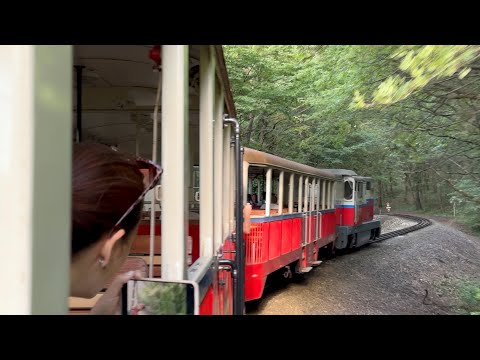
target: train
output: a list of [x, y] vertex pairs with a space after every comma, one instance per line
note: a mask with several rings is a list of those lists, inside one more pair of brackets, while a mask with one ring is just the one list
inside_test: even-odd
[[[53, 239], [69, 238], [68, 226], [54, 226], [61, 212], [61, 220], [69, 222], [69, 202], [60, 200], [69, 197], [70, 177], [68, 160], [62, 154], [71, 151], [72, 142], [99, 142], [118, 150], [153, 160], [163, 167], [161, 183], [146, 196], [141, 221], [128, 258], [120, 271], [141, 270], [145, 277], [173, 282], [190, 281], [196, 285], [198, 313], [202, 315], [244, 315], [246, 303], [262, 300], [267, 279], [275, 273], [282, 272], [287, 277], [304, 274], [321, 264], [324, 254], [365, 245], [380, 235], [381, 225], [374, 217], [374, 180], [347, 169], [315, 168], [271, 154], [242, 146], [240, 122], [237, 116], [222, 45], [64, 45], [58, 46], [12, 46], [1, 51], [17, 61], [10, 62], [12, 84], [17, 84], [11, 97], [47, 110], [25, 113], [22, 121], [0, 124], [15, 129], [32, 125], [33, 136], [25, 141], [37, 150], [21, 174], [34, 174], [45, 159], [56, 166], [56, 180], [49, 184], [43, 174], [32, 178], [34, 192], [55, 193], [54, 200], [35, 196], [26, 200], [34, 210], [26, 215], [32, 224], [39, 220], [51, 225], [50, 232], [26, 236], [27, 248], [20, 251], [21, 264], [50, 264], [40, 273], [30, 275], [27, 286], [48, 283], [49, 293], [22, 292], [23, 312], [87, 314], [106, 289], [90, 300], [68, 297], [68, 279], [58, 274], [49, 279], [54, 269], [63, 269], [68, 273], [68, 251], [47, 252], [58, 245]], [[50, 214], [40, 211], [47, 203], [56, 205], [55, 211]], [[47, 250], [38, 253], [31, 249], [43, 242]], [[22, 69], [24, 82], [19, 85], [17, 76]], [[34, 80], [39, 81], [33, 91], [27, 89]], [[65, 102], [55, 106], [55, 94]], [[45, 301], [56, 297], [65, 301]], [[29, 61], [17, 62], [23, 55]]]
[[[308, 273], [312, 268], [321, 264], [323, 256], [332, 254], [336, 251], [358, 247], [367, 244], [379, 236], [381, 228], [379, 220], [374, 220], [373, 178], [358, 176], [354, 171], [339, 169], [318, 169], [291, 161], [274, 155], [251, 149], [245, 149], [243, 166], [247, 175], [244, 179], [244, 195], [256, 180], [260, 189], [264, 183], [265, 206], [255, 207], [251, 219], [252, 225], [250, 233], [245, 235], [246, 254], [245, 261], [245, 301], [261, 299], [268, 276], [276, 271], [283, 271], [285, 277], [290, 277], [294, 274]], [[272, 193], [277, 199], [272, 205]]]

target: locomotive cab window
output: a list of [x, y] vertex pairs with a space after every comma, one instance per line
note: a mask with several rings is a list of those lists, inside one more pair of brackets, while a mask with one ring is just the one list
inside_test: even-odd
[[359, 199], [363, 199], [364, 195], [363, 188], [364, 190], [363, 183], [361, 182], [357, 182], [357, 192]]
[[351, 200], [353, 195], [353, 185], [352, 181], [348, 180], [344, 182], [344, 196], [345, 200]]

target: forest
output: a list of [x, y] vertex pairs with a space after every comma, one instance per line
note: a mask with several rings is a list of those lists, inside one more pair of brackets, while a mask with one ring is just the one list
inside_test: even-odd
[[316, 167], [353, 169], [360, 175], [374, 177], [378, 212], [385, 211], [385, 204], [389, 203], [394, 213], [403, 211], [455, 217], [475, 232], [480, 232], [480, 46], [440, 45], [317, 45], [313, 46], [301, 45], [236, 45], [224, 47], [228, 71], [242, 132], [242, 145], [268, 152]]

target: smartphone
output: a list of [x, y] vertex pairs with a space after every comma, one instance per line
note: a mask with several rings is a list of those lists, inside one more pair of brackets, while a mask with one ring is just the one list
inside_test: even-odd
[[174, 281], [159, 279], [143, 278], [145, 279], [132, 280], [128, 281], [122, 288], [122, 315], [199, 315], [199, 294], [198, 283], [191, 281]]

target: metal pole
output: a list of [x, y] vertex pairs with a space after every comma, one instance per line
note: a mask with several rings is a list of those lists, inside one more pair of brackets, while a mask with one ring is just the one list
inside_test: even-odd
[[139, 145], [139, 127], [137, 123], [136, 127], [136, 131], [135, 144], [135, 149], [136, 157], [138, 157], [140, 156]]
[[278, 204], [278, 210], [277, 214], [280, 215], [283, 213], [283, 207], [284, 199], [283, 201], [284, 189], [284, 171], [281, 171], [279, 177], [277, 202]]
[[213, 242], [213, 221], [214, 213], [213, 204], [214, 198], [213, 159], [214, 161], [213, 140], [214, 97], [215, 91], [215, 60], [209, 50], [209, 46], [202, 46], [200, 53], [200, 102], [199, 126], [200, 148], [199, 152], [200, 162], [200, 229], [200, 256], [212, 257], [214, 245]]
[[289, 191], [288, 209], [288, 213], [293, 213], [293, 204], [294, 186], [294, 174], [292, 173], [290, 174]]
[[270, 216], [271, 206], [271, 202], [272, 182], [272, 170], [270, 167], [267, 171], [266, 180], [266, 191], [265, 216]]
[[86, 66], [79, 65], [75, 65], [74, 67], [76, 71], [76, 83], [77, 101], [76, 105], [77, 119], [77, 142], [81, 142], [82, 140], [82, 72], [85, 67]]
[[[0, 50], [0, 106], [2, 110], [0, 114], [0, 225], [3, 237], [0, 243], [0, 282], [1, 286], [0, 315], [54, 315], [67, 314], [70, 282], [71, 187], [72, 122], [66, 120], [72, 116], [73, 70], [72, 57], [73, 45], [1, 45]], [[46, 88], [56, 102], [52, 107], [51, 96], [43, 96]], [[56, 169], [56, 176], [52, 176], [52, 169]]]
[[[157, 163], [157, 156], [158, 134], [158, 111], [160, 100], [161, 87], [162, 85], [161, 80], [162, 78], [161, 73], [158, 73], [158, 81], [156, 99], [154, 110], [153, 128], [152, 151], [152, 161]], [[150, 219], [150, 244], [149, 252], [150, 250], [149, 265], [149, 277], [153, 279], [154, 259], [154, 252], [155, 230], [155, 195], [153, 190], [152, 192], [151, 200]], [[137, 131], [137, 140], [136, 138], [137, 152], [138, 150], [138, 129]]]
[[186, 242], [188, 231], [187, 184], [188, 178], [184, 175], [187, 173], [188, 147], [187, 141], [188, 137], [188, 45], [162, 45], [162, 110], [161, 133], [162, 140], [161, 161], [164, 172], [162, 176], [162, 203], [167, 205], [162, 208], [162, 231], [161, 252], [162, 256], [161, 277], [167, 280], [182, 280], [187, 279], [186, 257]]
[[224, 132], [223, 117], [224, 95], [222, 90], [217, 94], [216, 103], [214, 133], [214, 187], [215, 191], [214, 196], [214, 255], [216, 255], [222, 244], [224, 239], [222, 228], [223, 224], [222, 220], [224, 197], [225, 195], [222, 188], [223, 187], [222, 180], [224, 172], [223, 148]]
[[235, 146], [236, 186], [236, 260], [238, 272], [237, 275], [237, 296], [234, 302], [234, 307], [233, 311], [235, 315], [244, 315], [244, 273], [245, 269], [244, 258], [245, 246], [243, 236], [243, 215], [242, 198], [243, 194], [242, 187], [242, 150], [240, 144], [240, 126], [237, 120], [232, 118], [228, 118], [223, 121], [228, 124], [229, 123], [235, 125]]

